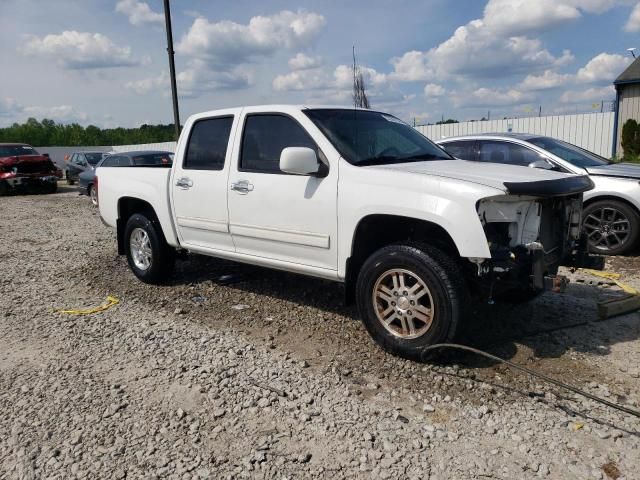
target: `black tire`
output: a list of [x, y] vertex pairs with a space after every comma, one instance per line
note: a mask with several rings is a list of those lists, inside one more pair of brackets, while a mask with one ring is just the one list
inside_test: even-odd
[[54, 194], [56, 193], [58, 189], [58, 185], [57, 182], [52, 182], [51, 184], [46, 187], [46, 192], [50, 194]]
[[[583, 212], [583, 229], [589, 237], [589, 251], [596, 254], [613, 255], [621, 255], [628, 254], [637, 247], [640, 236], [640, 216], [632, 207], [623, 202], [615, 200], [600, 200], [587, 205]], [[622, 235], [616, 234], [601, 235], [600, 229], [608, 229], [609, 233], [614, 228], [623, 228], [623, 226], [628, 227], [628, 234], [620, 241]], [[625, 218], [626, 224], [618, 223], [614, 225], [612, 220]], [[605, 212], [603, 219], [601, 214]]]
[[[416, 361], [425, 361], [433, 356], [432, 351], [425, 351], [425, 347], [438, 343], [449, 342], [453, 340], [464, 315], [467, 293], [460, 267], [448, 256], [440, 250], [431, 246], [414, 243], [391, 245], [383, 248], [372, 254], [365, 262], [359, 274], [356, 287], [356, 298], [359, 312], [365, 326], [372, 337], [383, 349], [397, 356]], [[385, 306], [374, 297], [377, 284], [396, 268], [410, 273], [408, 279], [421, 280], [429, 291], [432, 315], [431, 323], [423, 333], [413, 338], [402, 338], [398, 331], [397, 324], [406, 325], [397, 317], [394, 325], [384, 326], [378, 315], [379, 310], [392, 308], [388, 302]], [[389, 329], [396, 329], [396, 334], [392, 333]], [[401, 299], [395, 305], [399, 308]], [[415, 300], [421, 302], [425, 300]]]
[[[169, 276], [173, 269], [175, 261], [175, 251], [167, 244], [158, 221], [154, 218], [149, 218], [143, 214], [134, 214], [128, 220], [125, 227], [124, 236], [124, 240], [125, 252], [129, 266], [135, 275], [141, 280], [146, 283], [157, 284], [163, 283]], [[131, 237], [138, 229], [144, 231], [148, 238], [148, 244], [150, 248], [151, 256], [148, 268], [142, 268], [136, 264], [131, 248]]]
[[90, 184], [87, 189], [87, 194], [91, 201], [94, 206], [97, 207], [98, 205], [97, 194], [95, 194], [95, 199], [94, 196], [93, 196], [95, 192], [92, 184]]

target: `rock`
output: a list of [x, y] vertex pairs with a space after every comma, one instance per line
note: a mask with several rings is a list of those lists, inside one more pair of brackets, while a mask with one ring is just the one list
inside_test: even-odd
[[424, 404], [422, 408], [423, 411], [429, 413], [431, 413], [435, 411], [435, 408], [430, 404]]

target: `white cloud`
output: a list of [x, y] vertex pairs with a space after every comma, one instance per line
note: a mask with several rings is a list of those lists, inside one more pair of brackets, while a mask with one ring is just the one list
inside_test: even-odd
[[51, 34], [44, 37], [31, 36], [21, 50], [26, 54], [54, 58], [61, 67], [71, 69], [89, 69], [119, 67], [136, 65], [140, 63], [132, 58], [130, 47], [118, 47], [107, 37], [98, 33], [94, 33], [71, 31], [65, 31], [60, 34]]
[[[328, 74], [326, 70], [321, 68], [315, 68], [302, 71], [298, 70], [285, 74], [276, 76], [273, 81], [273, 88], [277, 91], [331, 90], [329, 89], [351, 91], [353, 84], [353, 71], [352, 67], [345, 65], [340, 65], [334, 69], [333, 75]], [[387, 75], [376, 71], [374, 68], [360, 66], [360, 71], [362, 72], [365, 84], [368, 92], [374, 88], [384, 86], [387, 82]]]
[[615, 91], [612, 85], [604, 87], [596, 87], [587, 89], [569, 90], [563, 93], [560, 98], [560, 102], [565, 103], [578, 103], [594, 101], [611, 100], [615, 96]]
[[452, 36], [444, 42], [426, 52], [410, 51], [399, 57], [392, 58], [391, 62], [394, 67], [393, 78], [402, 81], [431, 81], [435, 79], [445, 79], [453, 76], [493, 78], [526, 72], [539, 71], [567, 64], [573, 59], [572, 53], [566, 50], [559, 56], [555, 56], [543, 47], [540, 40], [519, 36], [503, 37], [487, 26], [483, 20], [474, 20], [465, 25], [457, 28]]
[[254, 82], [251, 73], [247, 70], [240, 66], [225, 70], [211, 69], [209, 64], [205, 61], [196, 59], [189, 62], [186, 69], [180, 72], [176, 76], [177, 86], [179, 94], [184, 97], [197, 97], [206, 92], [225, 90], [233, 90], [245, 88], [249, 86]]
[[556, 26], [581, 17], [580, 11], [570, 2], [554, 0], [490, 0], [487, 4], [484, 11], [484, 26], [494, 34], [505, 36], [516, 35], [520, 36], [527, 33], [538, 32], [550, 29]]
[[636, 32], [640, 31], [640, 3], [638, 3], [633, 9], [628, 20], [625, 25], [624, 29], [628, 32]]
[[133, 91], [140, 95], [145, 95], [152, 91], [162, 88], [168, 89], [170, 85], [170, 81], [168, 73], [166, 71], [162, 71], [159, 75], [125, 83], [125, 88]]
[[563, 85], [570, 81], [573, 77], [571, 74], [562, 74], [549, 70], [545, 70], [543, 74], [539, 75], [527, 75], [523, 81], [520, 84], [518, 88], [525, 91], [540, 90], [555, 88]]
[[160, 24], [164, 23], [164, 15], [156, 12], [151, 9], [148, 3], [135, 0], [120, 0], [116, 5], [115, 11], [121, 13], [127, 16], [129, 21], [132, 25], [155, 24]]
[[322, 63], [322, 59], [319, 57], [312, 57], [307, 55], [303, 53], [298, 53], [288, 61], [289, 68], [294, 71], [299, 70], [304, 70], [319, 67]]
[[82, 122], [86, 122], [89, 118], [86, 113], [78, 110], [74, 107], [69, 105], [47, 106], [25, 106], [12, 98], [6, 97], [0, 99], [0, 118], [4, 118], [9, 122], [22, 122], [26, 120], [31, 116], [39, 120], [45, 119], [49, 119], [64, 123]]
[[325, 24], [325, 19], [321, 14], [299, 10], [299, 12], [285, 11], [269, 16], [258, 16], [251, 18], [247, 25], [226, 20], [218, 22], [210, 22], [205, 18], [197, 18], [177, 45], [176, 50], [180, 53], [187, 55], [214, 60], [220, 63], [239, 64], [258, 56], [270, 55], [282, 48], [293, 49], [298, 49], [306, 47], [314, 41], [322, 30]]
[[[541, 40], [532, 35], [560, 27], [579, 18], [585, 13], [601, 13], [617, 5], [627, 4], [630, 0], [488, 0], [481, 18], [473, 20], [457, 28], [447, 40], [426, 51], [410, 51], [391, 59], [394, 70], [390, 77], [400, 81], [431, 81], [447, 79], [495, 78], [518, 74], [528, 74], [534, 76], [538, 73], [564, 66], [575, 59], [568, 49], [560, 53], [551, 53], [543, 44]], [[640, 10], [638, 19], [640, 28]]]
[[28, 106], [23, 109], [23, 115], [26, 117], [33, 117], [39, 119], [49, 119], [64, 123], [75, 123], [86, 122], [89, 117], [85, 112], [79, 111], [74, 107], [69, 105], [60, 105], [51, 107], [39, 106]]
[[445, 88], [440, 85], [431, 83], [428, 83], [424, 88], [424, 93], [426, 97], [439, 97], [443, 96], [446, 92]]
[[455, 107], [485, 107], [508, 106], [520, 105], [532, 102], [536, 98], [529, 92], [525, 92], [515, 89], [500, 90], [482, 87], [470, 92], [455, 92], [453, 96], [453, 102]]
[[615, 54], [601, 53], [593, 58], [583, 67], [579, 69], [576, 76], [577, 81], [584, 83], [609, 83], [615, 79], [631, 62], [631, 57]]

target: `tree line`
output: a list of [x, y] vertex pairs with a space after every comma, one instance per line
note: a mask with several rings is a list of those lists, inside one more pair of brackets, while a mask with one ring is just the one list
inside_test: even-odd
[[135, 128], [112, 128], [102, 129], [93, 125], [84, 127], [76, 123], [68, 124], [57, 123], [49, 119], [38, 120], [30, 117], [25, 123], [15, 123], [8, 127], [0, 128], [0, 143], [26, 143], [36, 147], [41, 146], [107, 146], [166, 142], [175, 140], [175, 133], [173, 124], [161, 125], [149, 125], [145, 124]]

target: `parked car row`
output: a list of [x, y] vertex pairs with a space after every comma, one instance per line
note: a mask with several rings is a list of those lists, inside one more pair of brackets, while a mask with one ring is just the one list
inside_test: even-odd
[[615, 164], [606, 159], [586, 150], [566, 142], [549, 137], [529, 134], [479, 134], [466, 136], [446, 138], [438, 142], [444, 149], [456, 158], [472, 161], [515, 165], [550, 170], [570, 174], [589, 175], [594, 184], [594, 188], [584, 193], [583, 227], [587, 234], [591, 252], [613, 255], [626, 254], [637, 248], [640, 237], [640, 165], [620, 163]]

